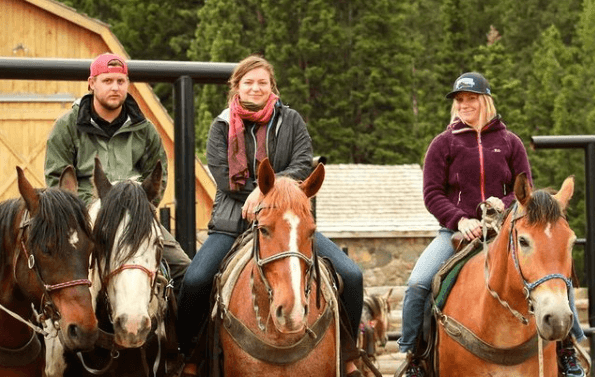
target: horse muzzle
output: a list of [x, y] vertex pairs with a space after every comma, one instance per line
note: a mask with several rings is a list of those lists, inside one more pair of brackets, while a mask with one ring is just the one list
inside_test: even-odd
[[536, 323], [539, 334], [543, 339], [550, 341], [556, 341], [565, 338], [569, 332], [573, 324], [573, 314], [570, 308], [569, 302], [565, 292], [562, 294], [556, 294], [552, 292], [543, 292], [539, 294], [532, 294], [532, 298]]

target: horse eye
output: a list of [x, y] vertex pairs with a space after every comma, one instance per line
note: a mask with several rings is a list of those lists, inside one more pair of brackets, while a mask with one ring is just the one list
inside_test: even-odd
[[266, 237], [270, 236], [270, 231], [267, 227], [261, 226], [258, 228], [261, 234]]
[[526, 238], [521, 236], [519, 239], [519, 244], [522, 248], [526, 248], [530, 247], [530, 243]]

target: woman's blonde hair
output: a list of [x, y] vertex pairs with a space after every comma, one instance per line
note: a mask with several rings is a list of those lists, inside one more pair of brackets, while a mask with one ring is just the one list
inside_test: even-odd
[[251, 55], [238, 63], [233, 72], [228, 82], [230, 89], [228, 95], [228, 101], [231, 101], [238, 92], [239, 88], [239, 84], [243, 76], [254, 69], [263, 68], [269, 72], [271, 87], [272, 92], [279, 96], [279, 92], [278, 90], [273, 67], [267, 60], [260, 56], [256, 55]]
[[[479, 123], [481, 127], [485, 126], [488, 122], [492, 120], [497, 114], [496, 108], [493, 99], [490, 95], [484, 94], [477, 94], [479, 97], [480, 111], [479, 119]], [[450, 124], [454, 124], [458, 120], [460, 119], [457, 108], [456, 103], [456, 97], [455, 97], [452, 104], [451, 109], [451, 115]]]

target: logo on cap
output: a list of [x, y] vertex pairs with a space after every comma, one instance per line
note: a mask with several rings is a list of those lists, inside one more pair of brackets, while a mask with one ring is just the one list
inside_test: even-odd
[[456, 90], [462, 89], [465, 88], [473, 88], [475, 85], [473, 78], [462, 78], [456, 82]]

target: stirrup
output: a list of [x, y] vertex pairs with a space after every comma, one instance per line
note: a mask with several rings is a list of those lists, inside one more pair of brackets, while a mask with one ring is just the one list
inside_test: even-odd
[[418, 357], [415, 357], [413, 353], [410, 351], [408, 351], [405, 359], [399, 366], [395, 372], [394, 377], [400, 377], [405, 376], [406, 372], [407, 372], [408, 368], [414, 359], [415, 359], [419, 360], [421, 369], [426, 369], [426, 362]]

